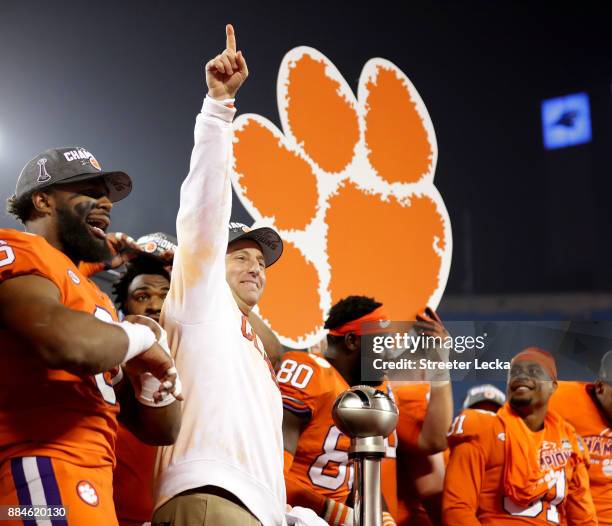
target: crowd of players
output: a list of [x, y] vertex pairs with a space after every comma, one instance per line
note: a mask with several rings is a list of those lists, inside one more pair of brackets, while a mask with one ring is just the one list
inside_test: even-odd
[[[230, 25], [225, 50], [206, 64], [207, 97], [197, 118], [190, 172], [183, 184], [177, 223], [178, 241], [167, 234], [151, 234], [135, 242], [127, 235], [107, 234], [112, 205], [129, 194], [132, 182], [124, 172], [104, 172], [91, 152], [79, 147], [47, 150], [25, 164], [8, 210], [25, 225], [25, 232], [0, 229], [0, 351], [6, 374], [0, 385], [0, 505], [12, 507], [10, 524], [117, 525], [252, 525], [311, 524], [352, 525], [352, 467], [347, 456], [349, 441], [334, 424], [331, 411], [337, 395], [360, 382], [361, 329], [370, 322], [387, 320], [383, 302], [354, 294], [334, 304], [324, 323], [329, 335], [316, 349], [286, 350], [253, 310], [264, 290], [267, 268], [282, 256], [282, 241], [275, 230], [230, 223], [231, 197], [228, 168], [235, 95], [249, 74]], [[508, 374], [507, 396], [492, 385], [477, 386], [467, 393], [463, 412], [453, 419], [453, 392], [448, 378], [421, 383], [380, 381], [375, 386], [393, 398], [399, 409], [398, 427], [388, 438], [381, 480], [384, 525], [612, 524], [612, 352], [602, 357], [600, 375], [593, 383], [559, 382], [553, 357], [544, 350], [531, 348], [517, 351]], [[423, 335], [442, 336], [447, 333], [437, 313], [425, 306], [413, 327]], [[115, 306], [90, 278], [109, 267], [123, 270], [114, 287]], [[66, 506], [69, 516], [16, 517], [18, 506]]]

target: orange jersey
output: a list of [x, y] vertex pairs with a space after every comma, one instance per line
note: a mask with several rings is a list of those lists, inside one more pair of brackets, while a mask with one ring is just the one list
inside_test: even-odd
[[499, 415], [485, 411], [468, 409], [456, 418], [451, 427], [449, 438], [451, 453], [444, 486], [443, 509], [444, 524], [451, 526], [504, 525], [512, 526], [517, 524], [549, 526], [555, 524], [596, 525], [595, 511], [589, 491], [588, 476], [584, 462], [584, 453], [572, 427], [564, 423], [562, 440], [556, 443], [554, 431], [545, 426], [544, 430], [540, 431], [543, 445], [539, 452], [539, 464], [546, 467], [550, 490], [540, 499], [523, 508], [517, 505], [504, 494], [504, 470], [506, 459], [506, 428]]
[[117, 463], [113, 476], [113, 495], [117, 516], [121, 526], [134, 525], [141, 525], [152, 518], [153, 511], [153, 473], [156, 459], [157, 447], [145, 444], [136, 437], [124, 426], [120, 423], [118, 432], [116, 449]]
[[[0, 326], [0, 358], [7, 373], [0, 384], [0, 463], [14, 457], [44, 456], [63, 460], [82, 467], [112, 466], [115, 458], [114, 453], [118, 407], [109, 374], [87, 375], [78, 376], [62, 370], [51, 370], [41, 363], [33, 351], [26, 348], [28, 344], [11, 332], [10, 328]], [[36, 275], [48, 279], [57, 286], [63, 305], [71, 309], [89, 313], [108, 322], [118, 319], [112, 302], [95, 284], [82, 275], [70, 259], [52, 246], [42, 237], [10, 229], [0, 229], [0, 283], [23, 275]]]
[[589, 452], [590, 460], [589, 474], [591, 490], [600, 525], [612, 525], [612, 424], [599, 408], [593, 393], [594, 385], [580, 382], [559, 382], [557, 390], [551, 399], [549, 407], [553, 409], [574, 426], [578, 434], [582, 437]]
[[[296, 351], [284, 354], [277, 376], [282, 395], [284, 409], [307, 418], [308, 422], [301, 432], [290, 471], [287, 476], [293, 478], [312, 491], [325, 497], [344, 503], [352, 488], [352, 468], [349, 464], [348, 454], [350, 439], [335, 426], [332, 416], [332, 407], [338, 395], [349, 389], [349, 385], [333, 366], [324, 358], [318, 355]], [[395, 439], [393, 435], [388, 439], [387, 458], [383, 460], [382, 471], [395, 471], [394, 461], [395, 453]], [[391, 395], [391, 389], [384, 385], [384, 391]]]
[[395, 400], [399, 410], [399, 417], [396, 430], [398, 437], [398, 447], [408, 452], [418, 452], [418, 442], [427, 411], [429, 398], [430, 387], [428, 383], [410, 383], [394, 387], [393, 390]]
[[398, 442], [397, 453], [397, 494], [398, 506], [395, 518], [398, 525], [406, 525], [419, 514], [426, 516], [426, 512], [422, 508], [413, 482], [415, 478], [425, 475], [430, 466], [428, 457], [418, 451], [418, 441], [427, 411], [430, 387], [428, 383], [408, 383], [392, 387], [399, 413], [399, 417], [396, 430]]

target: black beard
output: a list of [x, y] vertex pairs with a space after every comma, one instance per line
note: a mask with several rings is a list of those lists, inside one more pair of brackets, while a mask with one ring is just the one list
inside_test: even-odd
[[59, 240], [61, 244], [63, 252], [76, 264], [80, 262], [102, 262], [111, 259], [112, 254], [108, 245], [104, 240], [94, 237], [86, 223], [85, 219], [92, 208], [89, 206], [76, 206], [76, 213], [71, 212], [67, 207], [58, 208], [57, 211], [59, 230]]
[[511, 398], [510, 401], [510, 405], [514, 408], [519, 409], [527, 407], [531, 405], [533, 400], [529, 399], [517, 399]]

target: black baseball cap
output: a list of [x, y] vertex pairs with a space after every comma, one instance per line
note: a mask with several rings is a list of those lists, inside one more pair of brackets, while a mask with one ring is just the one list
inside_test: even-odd
[[500, 406], [503, 406], [506, 400], [505, 394], [495, 386], [491, 384], [484, 384], [472, 387], [468, 392], [464, 401], [463, 408], [466, 409], [472, 407], [476, 404], [483, 402], [490, 402]]
[[177, 248], [177, 239], [172, 235], [160, 232], [147, 234], [139, 238], [136, 242], [144, 252], [155, 257], [159, 257], [166, 252], [170, 252], [175, 253]]
[[612, 385], [612, 349], [611, 351], [606, 352], [602, 358], [599, 373], [599, 379], [611, 385]]
[[267, 227], [263, 227], [251, 229], [242, 223], [231, 222], [229, 225], [229, 233], [228, 246], [233, 242], [242, 239], [250, 239], [254, 241], [260, 246], [266, 267], [269, 267], [279, 259], [283, 251], [283, 243], [281, 237], [274, 229]]
[[94, 156], [85, 148], [76, 146], [48, 149], [31, 159], [23, 168], [17, 182], [15, 194], [17, 199], [33, 191], [40, 190], [58, 184], [63, 184], [99, 178], [104, 180], [108, 189], [110, 201], [116, 202], [124, 198], [131, 192], [132, 182], [129, 176], [121, 171], [102, 171], [101, 166]]

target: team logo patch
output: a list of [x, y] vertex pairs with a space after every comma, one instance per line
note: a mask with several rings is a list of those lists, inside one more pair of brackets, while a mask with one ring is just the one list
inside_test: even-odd
[[144, 245], [143, 250], [148, 253], [153, 253], [156, 251], [157, 247], [157, 243], [150, 241]]
[[503, 441], [505, 441], [505, 433], [502, 432], [497, 435], [498, 440]]
[[100, 171], [101, 169], [101, 167], [97, 160], [96, 161], [95, 157], [91, 156], [89, 160], [91, 165], [95, 168]]
[[540, 459], [540, 468], [543, 470], [557, 470], [563, 468], [572, 454], [571, 442], [567, 441], [570, 447], [569, 450], [564, 448], [564, 441], [567, 439], [563, 439], [560, 448], [556, 443], [548, 441], [543, 441], [541, 446], [539, 455]]
[[49, 181], [51, 177], [47, 171], [46, 168], [46, 163], [49, 161], [45, 158], [42, 158], [37, 161], [38, 171], [38, 175], [37, 182], [41, 183]]
[[80, 284], [80, 278], [70, 269], [68, 269], [67, 273], [71, 280], [76, 284]]
[[85, 480], [80, 480], [77, 485], [77, 492], [80, 498], [87, 504], [91, 506], [98, 506], [99, 502], [99, 498], [96, 490], [93, 485], [89, 482]]

